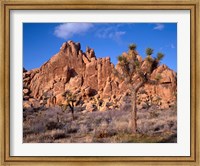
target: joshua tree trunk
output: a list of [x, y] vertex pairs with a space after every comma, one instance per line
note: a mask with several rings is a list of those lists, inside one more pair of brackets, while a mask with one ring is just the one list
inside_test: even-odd
[[144, 85], [145, 81], [142, 81], [138, 83], [132, 91], [132, 114], [131, 112], [132, 118], [131, 116], [132, 120], [132, 127], [133, 127], [132, 131], [134, 134], [137, 133], [137, 112], [136, 99], [137, 101], [136, 97], [138, 90]]
[[72, 120], [74, 120], [74, 107], [73, 103], [71, 104], [69, 104], [70, 109], [72, 114]]

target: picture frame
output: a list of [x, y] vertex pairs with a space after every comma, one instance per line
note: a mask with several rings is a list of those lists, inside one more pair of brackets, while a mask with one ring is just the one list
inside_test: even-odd
[[[1, 165], [26, 165], [30, 164], [37, 165], [86, 165], [155, 165], [200, 165], [199, 159], [200, 155], [199, 150], [199, 123], [198, 119], [200, 118], [199, 113], [200, 105], [198, 104], [199, 92], [199, 77], [198, 73], [200, 69], [199, 58], [199, 50], [198, 46], [199, 42], [199, 0], [183, 1], [179, 0], [173, 1], [169, 1], [165, 0], [161, 1], [154, 1], [120, 0], [116, 1], [112, 0], [108, 1], [101, 0], [91, 1], [86, 0], [82, 1], [77, 0], [73, 1], [64, 1], [60, 0], [56, 1], [50, 0], [49, 1], [43, 0], [42, 1], [26, 0], [22, 1], [18, 0], [1, 0], [1, 49], [0, 64], [1, 77], [0, 81], [1, 85], [0, 87], [1, 91], [1, 103], [0, 107], [1, 113], [0, 117], [1, 119], [1, 139], [0, 137], [1, 145]], [[16, 156], [10, 156], [10, 116], [10, 49], [10, 11], [13, 10], [83, 10], [88, 10], [159, 10], [190, 10], [190, 43], [191, 53], [190, 51], [191, 67], [190, 72], [191, 76], [190, 81], [191, 85], [190, 90], [191, 107], [190, 111], [191, 119], [190, 132], [191, 130], [190, 141], [190, 148], [191, 156], [185, 156], [161, 157], [159, 156], [153, 157], [149, 156], [119, 157], [114, 156], [110, 157], [106, 156], [102, 157], [94, 157], [90, 156], [74, 157], [65, 156], [67, 157], [30, 156], [26, 157]]]

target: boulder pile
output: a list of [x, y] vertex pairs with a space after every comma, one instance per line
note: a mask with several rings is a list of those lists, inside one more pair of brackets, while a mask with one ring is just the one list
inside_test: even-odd
[[[87, 47], [85, 54], [81, 49], [81, 45], [72, 41], [67, 41], [61, 46], [60, 51], [39, 68], [28, 71], [23, 68], [23, 92], [24, 108], [35, 107], [39, 107], [45, 105], [48, 107], [52, 106], [51, 96], [56, 96], [56, 105], [59, 105], [63, 103], [65, 99], [63, 96], [63, 92], [70, 91], [76, 96], [76, 104], [84, 107], [89, 111], [104, 111], [111, 109], [121, 108], [124, 103], [131, 102], [127, 99], [129, 94], [128, 92], [126, 83], [116, 77], [113, 73], [114, 69], [119, 70], [118, 65], [114, 66], [111, 62], [109, 57], [101, 58], [97, 58], [93, 49]], [[163, 109], [168, 108], [175, 104], [176, 100], [177, 78], [176, 73], [165, 65], [160, 65], [151, 75], [153, 79], [160, 75], [159, 83], [155, 85], [145, 84], [139, 91], [137, 95], [137, 105], [139, 109], [147, 108], [154, 104]], [[143, 64], [145, 64], [145, 60], [136, 52], [138, 60]], [[128, 53], [123, 53], [124, 57]]]

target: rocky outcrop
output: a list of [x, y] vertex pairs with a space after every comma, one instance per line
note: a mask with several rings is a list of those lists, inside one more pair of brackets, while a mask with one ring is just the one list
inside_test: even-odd
[[177, 79], [176, 74], [173, 70], [169, 69], [166, 65], [161, 65], [151, 74], [152, 80], [155, 79], [159, 78], [159, 83], [155, 85], [147, 84], [145, 84], [143, 88], [142, 87], [138, 95], [138, 103], [140, 106], [140, 108], [144, 105], [150, 106], [154, 104], [159, 106], [164, 109], [169, 107], [175, 104], [176, 100], [177, 83]]
[[[62, 44], [59, 52], [39, 68], [28, 71], [23, 68], [23, 95], [24, 101], [34, 100], [40, 101], [47, 97], [50, 103], [50, 96], [56, 96], [57, 102], [62, 103], [63, 99], [62, 94], [68, 90], [76, 94], [83, 103], [89, 102], [89, 103], [93, 102], [94, 104], [86, 104], [87, 108], [91, 111], [94, 105], [102, 105], [103, 109], [111, 108], [118, 107], [127, 89], [127, 85], [113, 74], [114, 69], [120, 70], [118, 65], [114, 66], [111, 62], [109, 57], [101, 58], [96, 58], [94, 50], [88, 47], [87, 46], [85, 54], [81, 49], [81, 45], [72, 41], [69, 41]], [[159, 77], [159, 85], [154, 85], [146, 84], [138, 91], [137, 102], [139, 108], [143, 108], [155, 103], [156, 104], [163, 108], [169, 107], [176, 99], [176, 73], [165, 65], [161, 65], [151, 75], [152, 79], [155, 79]], [[146, 67], [142, 57], [135, 51], [134, 53], [143, 67]], [[128, 56], [127, 52], [122, 55]], [[98, 103], [101, 99], [102, 103]]]

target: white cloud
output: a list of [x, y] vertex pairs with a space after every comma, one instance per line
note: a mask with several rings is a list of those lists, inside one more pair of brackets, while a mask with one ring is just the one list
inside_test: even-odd
[[[124, 31], [115, 31], [117, 32], [112, 32], [108, 34], [107, 35], [108, 38], [116, 40], [119, 40], [121, 36], [122, 36], [127, 33]], [[105, 38], [106, 38], [106, 37], [105, 36]]]
[[158, 25], [157, 23], [153, 29], [156, 30], [160, 30], [164, 29], [164, 24], [162, 24], [158, 23]]
[[97, 37], [106, 39], [107, 38], [117, 41], [117, 42], [121, 40], [121, 36], [125, 35], [126, 33], [127, 32], [118, 30], [119, 26], [108, 26], [110, 27], [106, 27], [99, 29], [96, 33], [96, 35]]
[[173, 43], [165, 45], [165, 48], [168, 48], [175, 49], [175, 45]]
[[107, 28], [102, 28], [96, 32], [96, 36], [100, 38], [107, 38], [112, 35], [111, 34], [113, 28], [111, 27], [105, 27]]
[[55, 26], [54, 35], [57, 37], [65, 39], [68, 39], [72, 37], [77, 34], [83, 34], [89, 30], [89, 29], [93, 27], [93, 24], [89, 23], [63, 23], [65, 24], [61, 24], [56, 27]]
[[124, 31], [117, 31], [114, 33], [114, 37], [116, 40], [121, 39], [119, 38], [127, 33]]
[[172, 44], [171, 43], [171, 48], [174, 49], [176, 47]]

